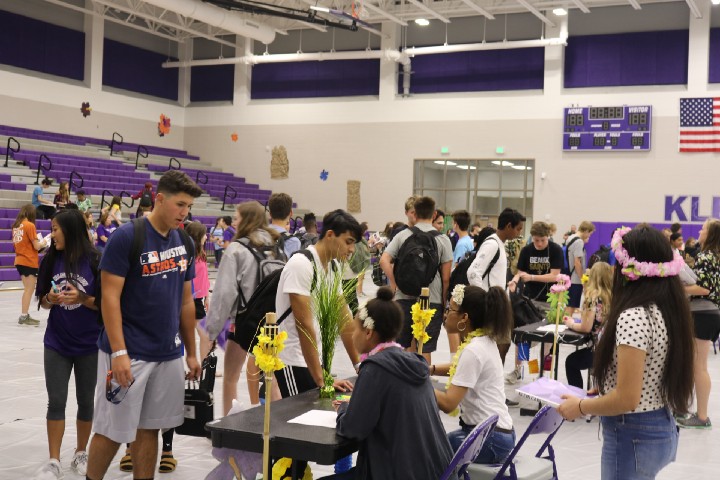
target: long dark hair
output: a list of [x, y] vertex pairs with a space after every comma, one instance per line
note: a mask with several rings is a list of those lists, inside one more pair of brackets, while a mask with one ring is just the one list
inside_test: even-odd
[[[624, 310], [640, 307], [647, 308], [654, 303], [661, 313], [667, 332], [669, 343], [661, 381], [661, 394], [663, 399], [676, 414], [687, 413], [693, 390], [693, 376], [687, 373], [692, 371], [694, 356], [694, 328], [688, 301], [681, 283], [678, 277], [642, 277], [633, 281], [628, 280], [622, 273], [622, 264], [615, 265], [612, 300], [604, 331], [595, 352], [593, 372], [601, 391], [608, 376], [610, 367], [613, 363], [616, 344], [617, 320]], [[644, 262], [669, 262], [674, 258], [670, 244], [662, 233], [646, 224], [640, 224], [623, 237], [623, 245], [630, 256]]]
[[510, 335], [513, 325], [512, 309], [507, 296], [503, 289], [499, 287], [491, 287], [487, 293], [482, 288], [474, 286], [465, 286], [463, 302], [459, 306], [459, 313], [467, 313], [472, 331], [482, 328], [489, 337], [497, 341], [505, 341], [510, 339]]
[[[64, 261], [66, 283], [70, 283], [77, 288], [76, 277], [83, 263], [88, 262], [94, 275], [97, 275], [97, 267], [99, 263], [100, 254], [91, 243], [87, 232], [87, 228], [84, 216], [79, 210], [62, 210], [52, 218], [62, 231], [64, 238], [64, 248], [61, 253]], [[54, 241], [43, 259], [39, 268], [36, 293], [39, 300], [50, 291], [55, 262], [59, 254]]]

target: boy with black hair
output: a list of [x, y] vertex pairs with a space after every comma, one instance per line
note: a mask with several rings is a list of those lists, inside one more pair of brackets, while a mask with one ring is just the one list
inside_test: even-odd
[[414, 235], [430, 234], [434, 236], [435, 250], [438, 262], [434, 276], [429, 284], [430, 294], [430, 305], [436, 312], [426, 330], [431, 339], [423, 345], [423, 355], [430, 363], [431, 353], [436, 350], [438, 337], [440, 332], [444, 307], [443, 299], [447, 297], [447, 290], [449, 283], [452, 260], [452, 250], [450, 239], [445, 235], [440, 234], [432, 225], [432, 220], [436, 211], [434, 199], [428, 197], [420, 197], [415, 201], [413, 209], [416, 222], [414, 226], [400, 232], [388, 245], [381, 256], [380, 265], [388, 279], [389, 285], [395, 292], [395, 298], [403, 309], [405, 316], [403, 328], [397, 341], [406, 349], [411, 349], [414, 344], [412, 332], [412, 323], [411, 308], [418, 298], [414, 292], [404, 292], [398, 286], [393, 263], [403, 255], [402, 248], [404, 243]]
[[468, 228], [470, 221], [470, 214], [465, 210], [460, 210], [453, 213], [453, 229], [458, 236], [458, 241], [454, 248], [453, 259], [453, 265], [456, 266], [459, 261], [463, 259], [466, 255], [474, 250], [474, 246], [473, 241], [468, 232]]
[[318, 234], [316, 217], [315, 214], [310, 212], [304, 215], [303, 219], [303, 223], [304, 233], [300, 236], [301, 248], [306, 248], [307, 246], [316, 244], [319, 238]]
[[284, 242], [284, 250], [287, 257], [290, 258], [294, 252], [298, 251], [301, 247], [301, 241], [296, 237], [289, 235], [287, 228], [290, 219], [293, 213], [292, 206], [292, 199], [287, 193], [273, 193], [268, 200], [268, 208], [271, 218], [270, 227], [279, 232]]
[[76, 192], [77, 200], [76, 205], [79, 210], [84, 213], [92, 208], [92, 202], [90, 198], [86, 196], [86, 192], [83, 190], [79, 190]]
[[41, 181], [41, 185], [34, 187], [32, 194], [32, 203], [36, 210], [36, 215], [38, 219], [51, 219], [56, 212], [55, 204], [44, 196], [46, 191], [53, 183], [52, 179], [46, 177]]
[[165, 173], [159, 182], [155, 208], [144, 220], [144, 244], [136, 264], [129, 259], [135, 233], [136, 224], [129, 222], [117, 229], [108, 243], [100, 265], [102, 289], [102, 314], [104, 326], [99, 339], [98, 374], [93, 425], [95, 433], [90, 448], [87, 480], [99, 480], [103, 478], [120, 444], [134, 442], [133, 468], [135, 479], [152, 479], [157, 459], [158, 430], [180, 426], [184, 419], [184, 390], [185, 374], [182, 361], [184, 343], [189, 380], [199, 379], [201, 371], [195, 348], [195, 309], [191, 286], [194, 275], [194, 252], [188, 252], [178, 228], [187, 215], [190, 207], [203, 191], [185, 174], [174, 169]]

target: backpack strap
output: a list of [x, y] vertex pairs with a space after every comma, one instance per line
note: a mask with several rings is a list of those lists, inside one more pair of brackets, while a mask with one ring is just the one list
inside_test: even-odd
[[[495, 240], [498, 245], [498, 249], [495, 254], [493, 258], [486, 269], [481, 278], [481, 281], [485, 279], [489, 274], [499, 259], [500, 253], [500, 249], [503, 248], [497, 240], [493, 239], [494, 240]], [[487, 237], [489, 238], [484, 241], [486, 241], [491, 237]]]
[[570, 271], [570, 275], [572, 275], [575, 269], [574, 265], [574, 261], [573, 260], [572, 269], [571, 266], [569, 256], [569, 251], [570, 247], [576, 240], [580, 240], [580, 237], [576, 237], [566, 245], [565, 254], [565, 258], [567, 262], [569, 271]]
[[128, 259], [130, 268], [138, 261], [139, 261], [145, 239], [145, 222], [144, 217], [132, 219], [133, 229], [133, 241], [129, 253]]
[[[249, 250], [251, 254], [256, 261], [257, 265], [257, 283], [259, 286], [261, 279], [260, 280], [261, 275], [260, 266], [261, 259], [257, 251], [251, 244], [247, 237], [243, 237], [236, 240], [235, 241]], [[239, 284], [238, 286], [239, 296], [243, 307], [247, 304], [247, 300], [245, 298], [242, 289]], [[240, 305], [237, 306], [240, 308]]]

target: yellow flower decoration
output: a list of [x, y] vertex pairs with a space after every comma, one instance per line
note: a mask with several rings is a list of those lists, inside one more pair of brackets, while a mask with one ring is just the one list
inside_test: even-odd
[[415, 339], [419, 342], [426, 343], [431, 337], [426, 333], [426, 329], [433, 317], [437, 309], [421, 309], [420, 302], [416, 302], [411, 308], [411, 314], [413, 323], [412, 326], [412, 332]]
[[287, 337], [287, 331], [279, 332], [273, 340], [265, 332], [265, 328], [261, 328], [260, 333], [257, 338], [258, 340], [257, 345], [252, 349], [252, 353], [255, 358], [257, 366], [263, 371], [267, 373], [279, 370], [285, 367], [284, 363], [280, 359], [278, 355], [284, 348], [284, 343]]
[[584, 273], [581, 278], [581, 282], [584, 286], [589, 280], [589, 275], [588, 277], [587, 273]]
[[[292, 463], [292, 459], [284, 457], [276, 461], [272, 469], [272, 480], [280, 480], [284, 478], [288, 478], [289, 473]], [[303, 476], [301, 480], [313, 480], [312, 472], [309, 465], [307, 465]]]
[[[469, 332], [465, 339], [462, 343], [458, 348], [453, 358], [450, 368], [448, 372], [448, 380], [446, 384], [446, 391], [450, 388], [451, 383], [456, 372], [457, 366], [461, 355], [466, 346], [470, 343], [472, 339], [478, 337], [486, 335], [483, 329], [476, 329], [475, 331]], [[454, 411], [450, 412], [450, 416], [456, 416], [459, 414], [459, 410], [457, 407]]]

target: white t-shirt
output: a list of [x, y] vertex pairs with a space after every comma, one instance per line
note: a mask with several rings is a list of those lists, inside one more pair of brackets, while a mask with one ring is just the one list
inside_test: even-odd
[[513, 426], [512, 420], [505, 402], [506, 398], [504, 388], [503, 367], [496, 342], [486, 336], [473, 338], [463, 351], [458, 362], [456, 372], [452, 380], [452, 385], [469, 388], [460, 405], [462, 420], [469, 425], [478, 425], [494, 414], [499, 415], [498, 427], [510, 430]]
[[[306, 249], [311, 252], [314, 258], [314, 263], [311, 263], [305, 255], [299, 254], [293, 255], [284, 267], [280, 277], [276, 298], [276, 312], [279, 318], [290, 306], [290, 299], [289, 294], [297, 294], [309, 297], [313, 276], [313, 264], [317, 270], [318, 275], [332, 273], [331, 265], [327, 266], [327, 271], [323, 268], [315, 246], [310, 246]], [[308, 367], [301, 349], [299, 335], [304, 334], [298, 331], [292, 310], [289, 315], [279, 324], [279, 331], [286, 331], [288, 336], [285, 342], [285, 348], [279, 355], [280, 359], [288, 366]], [[313, 341], [317, 347], [319, 357], [321, 353], [320, 331], [317, 319], [313, 317], [313, 323], [316, 337]]]
[[616, 334], [616, 348], [613, 357], [613, 361], [604, 384], [604, 391], [608, 392], [617, 387], [617, 346], [625, 345], [642, 350], [646, 352], [643, 382], [640, 401], [636, 409], [632, 413], [637, 413], [655, 410], [665, 407], [665, 403], [662, 398], [661, 386], [668, 349], [669, 341], [666, 327], [660, 310], [654, 304], [649, 307], [650, 314], [649, 318], [645, 308], [637, 307], [623, 311], [618, 318]]
[[[505, 289], [507, 282], [507, 256], [503, 243], [497, 235], [493, 234], [488, 237], [481, 245], [474, 259], [467, 272], [469, 284], [475, 286], [479, 287], [486, 291], [491, 287], [496, 286]], [[496, 263], [484, 279], [482, 277], [499, 249], [500, 254]]]

